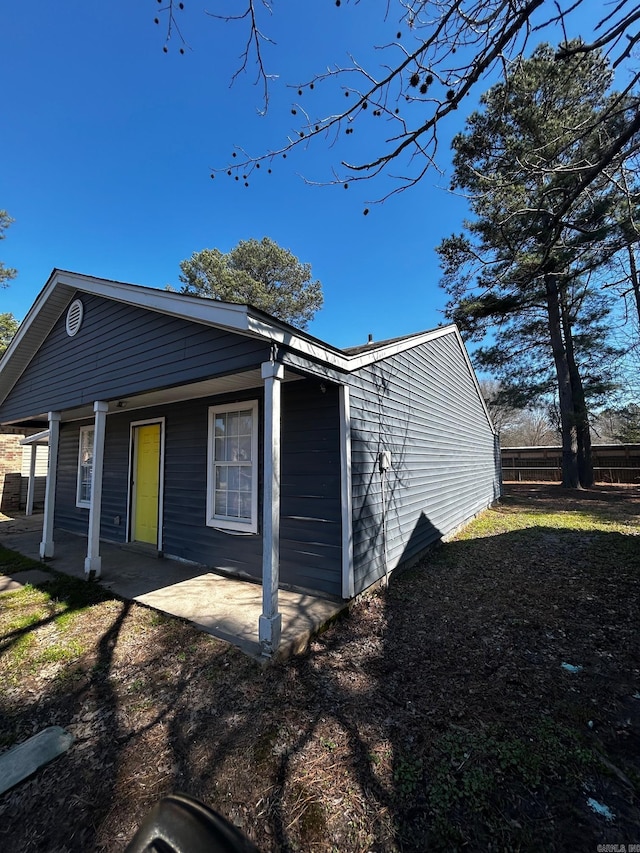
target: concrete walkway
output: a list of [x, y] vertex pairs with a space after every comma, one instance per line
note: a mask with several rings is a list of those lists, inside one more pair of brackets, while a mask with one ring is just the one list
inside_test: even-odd
[[[260, 657], [261, 653], [258, 638], [258, 620], [262, 610], [262, 589], [259, 584], [222, 577], [203, 568], [128, 550], [113, 544], [101, 543], [102, 569], [101, 585], [121, 598], [133, 600], [165, 613], [188, 620], [198, 628], [235, 645], [252, 656]], [[280, 590], [279, 599], [282, 616], [282, 641], [276, 657], [281, 658], [304, 649], [313, 634], [346, 607], [347, 603], [302, 593]], [[0, 545], [39, 561], [39, 544], [42, 537], [42, 515], [27, 518], [17, 516], [7, 520], [0, 520]], [[84, 580], [84, 560], [87, 548], [86, 538], [56, 529], [54, 536], [55, 556], [45, 564], [58, 571]], [[20, 572], [12, 576], [15, 581], [20, 581]]]

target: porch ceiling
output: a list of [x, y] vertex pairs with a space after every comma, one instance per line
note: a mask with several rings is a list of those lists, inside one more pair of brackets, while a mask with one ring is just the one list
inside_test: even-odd
[[[257, 369], [189, 384], [123, 397], [109, 401], [109, 413], [135, 410], [159, 406], [177, 402], [263, 387], [260, 369]], [[62, 421], [71, 421], [93, 416], [93, 402], [84, 406], [63, 412]], [[302, 378], [289, 372], [284, 381], [291, 381]]]
[[[136, 410], [165, 405], [177, 402], [263, 387], [263, 382], [260, 369], [257, 369], [183, 385], [122, 397], [108, 401], [110, 413]], [[94, 417], [93, 400], [84, 405], [62, 411], [62, 423]], [[20, 423], [25, 425], [29, 423], [39, 424], [47, 422], [48, 413], [44, 412]], [[288, 382], [300, 380], [303, 376], [288, 369], [283, 381]]]

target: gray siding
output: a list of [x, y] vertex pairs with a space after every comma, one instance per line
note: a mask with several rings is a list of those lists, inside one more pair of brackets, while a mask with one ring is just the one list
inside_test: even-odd
[[[112, 414], [107, 419], [101, 528], [102, 538], [124, 542], [126, 535], [130, 425], [132, 421], [165, 416], [165, 447], [163, 545], [164, 553], [240, 576], [260, 579], [262, 570], [262, 534], [236, 536], [208, 527], [205, 522], [208, 406], [229, 401], [260, 400], [260, 425], [259, 496], [262, 491], [262, 387], [245, 393], [179, 403], [160, 408]], [[282, 413], [281, 584], [339, 595], [341, 579], [341, 535], [338, 390], [330, 385], [323, 395], [318, 382], [305, 380], [283, 385]], [[79, 431], [79, 422], [61, 426], [55, 526], [86, 535], [89, 510], [75, 507]], [[259, 531], [262, 526], [262, 504], [259, 508]]]
[[[233, 399], [262, 400], [261, 388], [241, 396], [227, 397], [196, 401], [166, 408], [165, 481], [163, 543], [165, 553], [209, 566], [218, 570], [257, 579], [261, 577], [262, 535], [235, 535], [208, 527], [206, 523], [207, 448], [208, 406]], [[262, 482], [262, 463], [259, 459], [259, 482]]]
[[341, 504], [339, 418], [338, 387], [324, 382], [325, 392], [318, 380], [304, 380], [284, 385], [282, 391], [281, 525], [281, 577], [283, 582], [294, 583], [298, 586], [341, 596]]
[[389, 569], [418, 555], [433, 542], [455, 529], [499, 497], [499, 471], [496, 457], [495, 440], [461, 349], [454, 335], [447, 335], [360, 370], [350, 379], [354, 561], [355, 589], [359, 592], [384, 575], [384, 540], [382, 480], [378, 467], [378, 454], [383, 450], [391, 450], [392, 466], [386, 478], [386, 522], [387, 558]]
[[53, 410], [63, 410], [99, 399], [112, 399], [154, 389], [200, 380], [258, 366], [270, 356], [266, 342], [211, 328], [88, 294], [79, 294], [85, 308], [83, 324], [75, 337], [69, 339], [65, 330], [65, 314], [60, 318], [1, 407], [0, 416], [3, 420], [13, 420]]
[[[124, 542], [126, 537], [129, 451], [129, 423], [131, 416], [117, 414], [108, 417], [105, 441], [105, 461], [104, 465], [101, 522], [101, 536], [114, 542]], [[79, 435], [80, 426], [89, 425], [94, 421], [87, 420], [61, 425], [58, 459], [55, 518], [55, 525], [75, 533], [87, 534], [89, 509], [76, 506]], [[119, 516], [119, 525], [115, 520]]]
[[[79, 429], [81, 425], [87, 425], [91, 421], [84, 421], [80, 423], [61, 424], [57, 466], [55, 517], [55, 526], [77, 533], [87, 534], [89, 509], [76, 507], [76, 499], [79, 441]], [[105, 453], [107, 444], [105, 440]], [[53, 459], [49, 464], [53, 465]]]

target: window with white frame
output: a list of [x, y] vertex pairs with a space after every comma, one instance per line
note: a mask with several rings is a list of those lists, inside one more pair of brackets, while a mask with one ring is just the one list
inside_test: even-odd
[[93, 470], [94, 430], [93, 426], [80, 427], [79, 440], [79, 448], [77, 482], [77, 494], [76, 505], [79, 507], [90, 507], [91, 499], [91, 490]]
[[209, 407], [208, 473], [207, 482], [207, 524], [214, 527], [253, 533], [257, 532], [258, 484], [258, 405], [256, 401]]

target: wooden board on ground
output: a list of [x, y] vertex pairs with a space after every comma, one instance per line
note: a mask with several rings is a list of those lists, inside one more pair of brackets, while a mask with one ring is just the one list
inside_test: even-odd
[[0, 795], [30, 776], [40, 768], [68, 750], [74, 741], [73, 735], [58, 726], [50, 726], [22, 743], [15, 746], [0, 756]]

